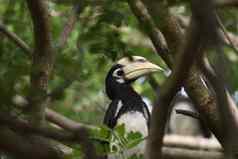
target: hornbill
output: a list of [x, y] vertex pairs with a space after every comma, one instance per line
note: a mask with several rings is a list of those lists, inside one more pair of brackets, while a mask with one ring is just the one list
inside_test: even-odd
[[150, 113], [148, 108], [142, 99], [142, 97], [132, 88], [131, 84], [137, 79], [142, 76], [158, 71], [162, 70], [160, 67], [150, 62], [143, 57], [137, 56], [130, 57], [125, 57], [121, 59], [114, 65], [112, 67], [109, 71], [105, 80], [106, 92], [107, 96], [112, 100], [108, 108], [104, 117], [104, 124], [108, 126], [108, 127], [112, 129], [116, 126], [124, 123], [126, 132], [134, 132], [140, 132], [144, 137], [148, 135], [148, 129], [150, 117]]

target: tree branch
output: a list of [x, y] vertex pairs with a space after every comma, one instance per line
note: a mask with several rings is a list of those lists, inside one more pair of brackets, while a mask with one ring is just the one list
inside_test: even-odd
[[168, 53], [169, 53], [169, 50], [165, 39], [164, 38], [164, 37], [158, 28], [156, 28], [156, 26], [148, 12], [141, 0], [127, 0], [128, 3], [132, 11], [137, 18], [141, 25], [143, 30], [150, 38], [156, 50], [164, 60], [167, 61], [167, 65], [172, 66], [172, 60]]
[[[238, 43], [238, 37], [232, 33], [227, 31], [222, 22], [220, 19], [220, 18], [217, 14], [216, 12], [217, 21], [221, 29], [222, 34], [220, 35], [222, 35], [222, 39], [223, 43], [229, 47], [231, 47], [236, 54], [238, 54], [238, 49], [237, 51]], [[180, 25], [184, 28], [186, 28], [188, 26], [189, 18], [184, 16], [177, 16], [178, 20], [180, 23]]]
[[192, 117], [193, 118], [200, 120], [200, 116], [197, 112], [193, 112], [189, 110], [177, 109], [176, 108], [176, 113], [179, 114], [181, 114]]
[[223, 41], [229, 45], [230, 45], [234, 52], [238, 55], [238, 51], [235, 44], [231, 38], [230, 37], [228, 33], [221, 20], [218, 14], [216, 12], [216, 18], [218, 23], [220, 27], [222, 32], [223, 32], [224, 36]]
[[60, 96], [63, 95], [64, 91], [69, 87], [73, 84], [72, 83], [77, 79], [65, 79], [64, 83], [57, 87], [47, 94], [47, 98], [48, 97], [50, 101], [54, 101], [56, 99]]
[[196, 150], [201, 150], [216, 151], [223, 152], [223, 150], [221, 146], [217, 140], [213, 138], [207, 139], [208, 138], [198, 137], [187, 136], [175, 135], [166, 135], [163, 140], [163, 146], [166, 147], [173, 147], [189, 149]]
[[224, 84], [221, 77], [218, 77], [212, 68], [209, 64], [207, 60], [203, 61], [200, 61], [199, 67], [200, 66], [203, 72], [206, 77], [210, 81], [215, 93], [217, 98], [219, 114], [222, 120], [221, 121], [222, 127], [227, 131], [224, 131], [224, 143], [223, 145], [227, 156], [233, 155], [237, 152], [238, 142], [237, 134], [238, 132], [238, 110], [236, 105], [229, 93], [225, 88]]
[[[81, 128], [92, 129], [97, 129], [94, 126], [81, 123], [77, 122], [72, 120], [49, 108], [46, 108], [45, 112], [46, 114], [46, 120], [53, 123], [54, 124], [62, 128], [63, 129], [67, 130], [72, 131], [72, 132], [77, 130]], [[27, 107], [29, 103], [25, 97], [20, 96], [21, 100], [20, 103], [12, 103], [12, 105], [14, 105], [19, 108], [19, 107], [24, 109], [27, 108]]]
[[58, 159], [62, 159], [63, 155], [54, 147], [49, 145], [49, 143], [47, 143], [47, 145], [45, 140], [39, 140], [35, 141], [34, 138], [32, 138], [28, 136], [20, 135], [16, 133], [7, 127], [1, 126], [0, 137], [1, 142], [0, 143], [0, 149], [9, 153], [17, 158], [21, 157], [19, 158], [26, 159], [33, 159], [31, 158], [40, 159], [53, 159], [51, 158]]
[[68, 38], [70, 34], [73, 30], [75, 26], [77, 21], [80, 14], [84, 9], [86, 5], [85, 3], [87, 2], [83, 1], [80, 1], [78, 4], [73, 7], [72, 12], [65, 25], [64, 24], [64, 28], [60, 36], [58, 44], [58, 49], [61, 49], [66, 45], [67, 41]]
[[[233, 7], [238, 7], [238, 1], [236, 0], [213, 0], [216, 7], [218, 8]], [[187, 1], [185, 0], [175, 1], [177, 0], [169, 0], [170, 7], [171, 6], [179, 5], [183, 3], [187, 3]]]
[[[89, 142], [87, 130], [81, 127], [76, 130], [69, 131], [65, 131], [49, 127], [40, 127], [31, 125], [30, 123], [24, 120], [17, 118], [12, 117], [7, 114], [1, 113], [0, 116], [0, 122], [2, 126], [7, 125], [6, 127], [2, 128], [0, 139], [1, 139], [0, 148], [17, 156], [18, 155], [26, 156], [26, 158], [31, 158], [33, 154], [39, 151], [44, 151], [48, 152], [50, 149], [44, 149], [46, 145], [42, 148], [38, 147], [40, 144], [47, 144], [41, 140], [36, 142], [32, 137], [31, 134], [43, 136], [49, 138], [63, 142], [70, 142], [76, 144], [80, 144], [83, 146], [83, 150], [86, 155], [86, 158], [91, 159], [96, 158], [96, 153], [92, 144]], [[166, 135], [163, 141], [163, 155], [165, 158], [172, 157], [176, 157], [181, 155], [196, 159], [202, 154], [203, 157], [214, 157], [213, 155], [223, 156], [222, 149], [218, 142], [213, 139], [206, 139], [199, 137], [193, 137], [174, 135]], [[41, 152], [39, 157], [40, 159], [44, 154], [47, 159], [47, 154]], [[192, 156], [188, 154], [193, 153], [198, 155], [196, 156]], [[15, 144], [15, 143], [21, 140], [26, 140], [18, 143], [20, 144]], [[12, 128], [12, 130], [8, 129], [7, 127]], [[18, 135], [20, 134], [25, 134], [22, 136]], [[10, 147], [13, 143], [14, 145]], [[180, 150], [182, 151], [175, 151]], [[61, 154], [61, 152], [58, 153]]]
[[168, 147], [163, 147], [162, 152], [163, 150], [163, 158], [166, 159], [225, 159], [223, 153], [219, 152], [212, 152], [200, 150], [201, 151], [195, 150], [180, 148], [172, 147], [174, 148]]
[[[185, 83], [185, 87], [186, 91], [195, 104], [196, 108], [204, 119], [208, 125], [210, 129], [215, 135], [221, 143], [223, 140], [223, 134], [222, 136], [224, 130], [219, 123], [220, 123], [220, 119], [218, 113], [219, 115], [216, 105], [216, 99], [213, 94], [209, 91], [207, 87], [204, 83], [201, 77], [199, 69], [195, 66], [193, 66], [189, 74], [189, 76]], [[160, 28], [161, 32], [166, 36], [167, 34], [166, 40], [169, 45], [170, 52], [174, 54], [178, 52], [177, 50], [178, 46], [182, 45], [184, 37], [177, 22], [175, 21], [175, 17], [171, 15], [166, 4], [162, 3], [150, 3], [150, 1], [144, 1], [144, 5], [142, 2], [142, 5], [149, 6], [149, 10], [154, 10], [153, 12], [149, 11], [154, 21], [155, 17], [156, 27]], [[159, 48], [154, 44], [158, 54], [162, 57], [169, 67], [173, 63], [173, 59], [169, 58], [170, 57], [165, 58], [158, 52]], [[160, 43], [159, 38], [154, 38], [156, 42]], [[148, 29], [155, 30], [152, 26], [148, 26]], [[139, 15], [143, 17], [142, 19], [148, 18], [142, 14]], [[129, 4], [136, 6], [132, 0]], [[153, 38], [149, 33], [148, 35], [153, 42]], [[145, 23], [145, 21], [140, 21], [140, 23]], [[164, 54], [165, 56], [169, 56], [168, 54]], [[139, 13], [140, 11], [138, 8], [137, 10]], [[158, 0], [153, 2], [159, 2]], [[172, 36], [169, 35], [172, 34]]]
[[[192, 1], [192, 19], [189, 27], [187, 33], [186, 42], [184, 46], [180, 46], [180, 52], [177, 56], [174, 66], [172, 74], [168, 80], [162, 87], [155, 106], [153, 107], [151, 121], [151, 125], [149, 133], [148, 150], [147, 154], [149, 159], [154, 159], [161, 158], [162, 139], [164, 135], [165, 126], [170, 103], [177, 92], [177, 91], [182, 85], [182, 83], [186, 78], [189, 72], [189, 69], [195, 59], [202, 57], [201, 48], [205, 46], [212, 40], [216, 40], [216, 33], [217, 29], [216, 22], [214, 14], [214, 8], [211, 2], [206, 3], [204, 2], [196, 2]], [[206, 34], [210, 32], [210, 36]], [[212, 32], [209, 30], [212, 29]]]
[[75, 131], [81, 128], [96, 129], [96, 127], [89, 125], [84, 124], [77, 122], [74, 121], [54, 111], [49, 109], [46, 109], [46, 119], [51, 122], [59, 126], [64, 129], [71, 131]]
[[[0, 125], [6, 125], [13, 130], [7, 128], [7, 131], [11, 131], [9, 135], [14, 134], [15, 136], [10, 139], [6, 138], [6, 134], [4, 134], [6, 128], [1, 130], [4, 135], [0, 136], [1, 141], [0, 148], [6, 151], [16, 155], [24, 155], [20, 153], [23, 153], [31, 157], [30, 155], [34, 154], [38, 147], [37, 145], [34, 145], [36, 141], [32, 138], [30, 138], [31, 134], [43, 136], [49, 138], [63, 142], [77, 144], [82, 144], [83, 146], [84, 152], [87, 156], [86, 157], [91, 159], [97, 157], [93, 145], [89, 141], [87, 131], [88, 130], [82, 127], [78, 127], [73, 129], [69, 128], [71, 130], [67, 131], [50, 127], [42, 127], [34, 126], [25, 120], [14, 117], [9, 116], [8, 114], [0, 113]], [[213, 139], [209, 139], [189, 137], [174, 135], [168, 135], [164, 137], [163, 146], [163, 157], [168, 158], [181, 156], [188, 156], [193, 159], [200, 158], [201, 156], [206, 158], [209, 157], [218, 157], [223, 156], [222, 150], [218, 142]], [[11, 149], [8, 149], [9, 144], [18, 142], [22, 138], [24, 138], [24, 142], [20, 142], [17, 146], [10, 146]], [[197, 155], [195, 156], [188, 155], [192, 153]], [[20, 137], [19, 134], [24, 134], [24, 136]], [[36, 142], [41, 144], [42, 140]], [[50, 150], [40, 149], [48, 152]], [[31, 148], [27, 147], [30, 143]], [[9, 140], [6, 144], [6, 140]], [[3, 136], [3, 141], [1, 138]], [[27, 141], [25, 138], [27, 136]], [[32, 148], [36, 150], [32, 150]], [[47, 156], [47, 154], [43, 154]]]
[[238, 7], [238, 1], [236, 0], [215, 0], [215, 3], [217, 7]]
[[[140, 23], [144, 25], [145, 30], [154, 45], [155, 48], [157, 52], [167, 64], [171, 69], [173, 61], [173, 60], [169, 54], [169, 53], [164, 50], [169, 50], [167, 49], [161, 49], [161, 44], [163, 44], [164, 38], [156, 34], [158, 30], [155, 26], [143, 3], [140, 1], [130, 0], [128, 2], [133, 12], [138, 19]], [[214, 117], [215, 116], [210, 114], [216, 114], [216, 112], [212, 109], [208, 109], [207, 104], [207, 103], [211, 104], [208, 106], [212, 108], [214, 107], [214, 98], [210, 98], [210, 94], [206, 94], [207, 88], [204, 84], [200, 77], [199, 72], [193, 67], [191, 72], [190, 73], [189, 78], [189, 82], [186, 83], [188, 89], [189, 88], [190, 89], [189, 94], [191, 96], [196, 99], [197, 103], [198, 104], [204, 106], [200, 108], [206, 108], [206, 109], [201, 109], [206, 112], [207, 117], [209, 117], [212, 124], [212, 125], [217, 127], [216, 125], [216, 121]], [[170, 25], [176, 24], [173, 19], [174, 18], [170, 16], [166, 22]], [[171, 38], [169, 39], [173, 39], [173, 43], [178, 43], [181, 42], [179, 37], [178, 39]], [[176, 31], [175, 35], [181, 36], [183, 35], [179, 35], [180, 31]], [[167, 28], [162, 31], [164, 31], [166, 35], [167, 33]], [[209, 99], [205, 101], [210, 101], [205, 103], [203, 99]], [[177, 27], [168, 27], [172, 29], [174, 28], [177, 29]], [[166, 16], [163, 16], [159, 18], [162, 19]]]
[[2, 32], [4, 34], [11, 40], [20, 48], [22, 49], [25, 54], [29, 57], [33, 56], [32, 55], [32, 51], [28, 45], [14, 33], [8, 30], [6, 26], [2, 23], [0, 21], [0, 32]]
[[64, 131], [62, 131], [59, 129], [52, 128], [44, 126], [35, 126], [33, 125], [29, 122], [25, 120], [10, 116], [9, 114], [0, 113], [1, 114], [0, 119], [0, 121], [1, 125], [5, 125], [17, 132], [22, 132], [30, 134], [34, 134], [34, 133], [45, 137], [54, 139], [60, 141], [72, 141], [75, 139], [74, 134]]
[[[48, 6], [46, 4], [46, 0], [27, 0], [27, 5], [33, 22], [34, 34], [34, 41], [35, 45], [33, 53], [33, 57], [31, 71], [30, 82], [30, 93], [28, 97], [29, 101], [29, 118], [31, 124], [36, 125], [40, 127], [44, 125], [45, 117], [45, 109], [47, 106], [47, 96], [48, 83], [51, 73], [53, 69], [54, 59], [54, 52], [51, 41], [51, 36], [49, 18], [48, 9], [47, 11]], [[36, 141], [45, 140], [45, 144], [50, 148], [52, 147], [49, 140], [41, 137], [34, 136]], [[48, 157], [46, 154], [45, 158], [52, 158], [49, 153]], [[53, 158], [61, 158], [61, 155]]]
[[54, 58], [54, 52], [51, 41], [51, 37], [49, 19], [48, 12], [46, 4], [46, 0], [37, 0], [33, 1], [31, 0], [27, 0], [27, 4], [33, 21], [34, 31], [34, 36], [35, 46], [33, 56], [33, 60], [31, 74], [31, 82], [29, 100], [29, 107], [31, 114], [32, 119], [31, 120], [35, 123], [41, 123], [44, 118], [44, 110], [47, 104], [47, 96], [46, 98], [49, 77], [53, 68]]
[[[80, 14], [81, 14], [86, 6], [86, 2], [84, 1], [80, 1], [74, 6], [66, 23], [64, 26], [63, 30], [59, 38], [57, 46], [57, 49], [61, 51], [65, 46], [70, 35], [76, 25], [76, 23]], [[64, 83], [50, 92], [51, 93], [48, 93], [49, 100], [51, 101], [55, 99], [60, 95], [63, 94], [64, 90], [70, 86], [76, 79], [65, 79]]]
[[[0, 121], [1, 125], [5, 125], [15, 131], [15, 132], [22, 133], [28, 137], [32, 135], [38, 135], [52, 139], [56, 140], [60, 142], [69, 142], [77, 144], [81, 144], [86, 159], [96, 159], [96, 151], [89, 138], [88, 130], [86, 128], [82, 127], [77, 127], [79, 128], [72, 130], [74, 131], [66, 131], [59, 129], [57, 129], [52, 127], [40, 126], [39, 125], [35, 126], [25, 120], [11, 117], [9, 114], [0, 113]], [[51, 148], [51, 146], [47, 145], [47, 139], [45, 142], [49, 150], [47, 150], [48, 152]], [[32, 150], [29, 148], [23, 151], [27, 152]], [[46, 158], [50, 157], [50, 153], [48, 157], [47, 154], [44, 154]], [[38, 138], [36, 140], [40, 142], [43, 138], [42, 137], [40, 141]], [[61, 159], [62, 155], [62, 153], [61, 156], [56, 157]], [[27, 144], [25, 141], [21, 144]], [[16, 140], [20, 140], [17, 137]], [[18, 147], [17, 150], [19, 149]]]

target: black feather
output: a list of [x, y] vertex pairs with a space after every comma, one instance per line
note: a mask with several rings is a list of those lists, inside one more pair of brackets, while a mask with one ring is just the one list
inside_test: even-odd
[[[127, 80], [126, 79], [124, 83], [119, 83], [116, 78], [112, 75], [115, 70], [122, 67], [124, 67], [120, 65], [116, 65], [111, 68], [106, 78], [106, 92], [108, 96], [112, 101], [109, 106], [106, 112], [104, 119], [104, 124], [108, 126], [109, 128], [113, 128], [117, 125], [117, 121], [120, 117], [122, 115], [125, 113], [132, 111], [142, 112], [142, 113], [147, 120], [149, 125], [150, 115], [150, 113], [148, 109], [148, 107], [144, 102], [139, 94], [133, 90], [132, 86], [130, 85], [134, 80]], [[122, 106], [116, 116], [115, 116], [117, 109], [119, 100], [120, 101], [122, 102]]]

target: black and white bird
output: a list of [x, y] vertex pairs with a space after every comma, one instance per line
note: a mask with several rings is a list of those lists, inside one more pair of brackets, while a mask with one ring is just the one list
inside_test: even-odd
[[140, 132], [144, 137], [148, 135], [148, 129], [150, 117], [150, 113], [148, 108], [144, 101], [143, 101], [141, 96], [135, 91], [131, 85], [134, 81], [140, 77], [157, 71], [163, 70], [158, 66], [150, 62], [143, 57], [137, 56], [130, 57], [126, 57], [121, 59], [110, 69], [108, 73], [105, 81], [106, 91], [107, 96], [112, 100], [106, 112], [104, 119], [104, 124], [108, 126], [109, 128], [113, 129], [116, 125], [124, 124], [127, 132]]

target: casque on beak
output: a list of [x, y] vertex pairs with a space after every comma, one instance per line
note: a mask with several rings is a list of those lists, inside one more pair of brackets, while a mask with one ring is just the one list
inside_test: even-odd
[[118, 64], [122, 64], [124, 67], [122, 69], [124, 73], [124, 78], [127, 80], [131, 80], [136, 79], [142, 76], [147, 75], [154, 72], [160, 71], [164, 70], [163, 69], [155, 64], [154, 64], [150, 62], [144, 58], [139, 56], [132, 56], [132, 58], [130, 61], [127, 57], [127, 59], [120, 59], [122, 60], [118, 61]]

